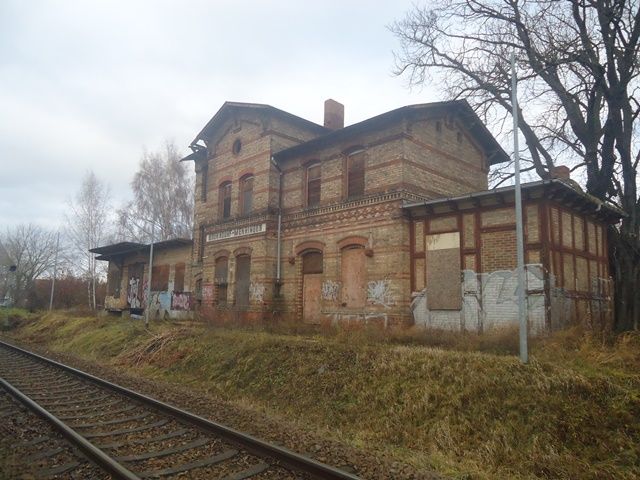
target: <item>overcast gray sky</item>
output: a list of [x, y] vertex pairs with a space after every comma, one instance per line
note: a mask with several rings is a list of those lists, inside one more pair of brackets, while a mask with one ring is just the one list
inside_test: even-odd
[[403, 105], [439, 100], [436, 87], [410, 92], [404, 79], [392, 76], [395, 39], [385, 26], [404, 15], [413, 3], [409, 0], [382, 2], [360, 1], [151, 1], [40, 1], [0, 0], [0, 228], [31, 221], [54, 229], [63, 222], [67, 200], [74, 194], [88, 169], [110, 185], [116, 207], [129, 196], [129, 184], [144, 148], [155, 149], [170, 138], [187, 153], [187, 144], [226, 100], [267, 103], [321, 124], [324, 99], [333, 98], [344, 103], [347, 125]]

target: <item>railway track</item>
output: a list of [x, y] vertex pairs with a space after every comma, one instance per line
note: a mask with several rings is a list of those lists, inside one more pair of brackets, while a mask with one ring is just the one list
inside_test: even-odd
[[98, 478], [134, 479], [155, 478], [222, 479], [227, 480], [307, 479], [356, 480], [356, 476], [172, 406], [78, 370], [0, 341], [0, 414], [10, 418], [25, 414], [25, 408], [37, 415], [66, 438], [66, 447], [59, 438], [51, 444], [51, 436], [43, 435], [20, 442], [29, 446], [43, 444], [34, 454], [40, 461], [66, 451], [67, 457], [39, 469], [35, 477]]

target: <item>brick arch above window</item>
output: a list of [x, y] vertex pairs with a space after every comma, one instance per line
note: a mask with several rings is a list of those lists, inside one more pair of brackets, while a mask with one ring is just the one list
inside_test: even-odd
[[240, 172], [237, 178], [241, 181], [245, 178], [254, 176], [254, 172], [253, 168], [246, 168], [241, 171]]
[[364, 153], [366, 149], [363, 145], [353, 145], [346, 148], [342, 151], [343, 155], [348, 156], [361, 153]]
[[294, 250], [296, 255], [300, 255], [307, 251], [312, 250], [323, 252], [325, 245], [323, 242], [310, 240], [309, 241], [305, 241], [297, 245]]
[[348, 236], [337, 242], [338, 248], [341, 250], [345, 248], [351, 247], [355, 246], [364, 248], [367, 246], [368, 238], [363, 236], [358, 236], [352, 235], [354, 236]]
[[252, 247], [238, 247], [240, 248], [236, 248], [233, 252], [233, 256], [236, 257], [243, 255], [246, 255], [251, 256], [252, 251]]
[[225, 257], [229, 257], [231, 254], [231, 252], [229, 250], [223, 249], [214, 253], [213, 257], [216, 261], [219, 258]]

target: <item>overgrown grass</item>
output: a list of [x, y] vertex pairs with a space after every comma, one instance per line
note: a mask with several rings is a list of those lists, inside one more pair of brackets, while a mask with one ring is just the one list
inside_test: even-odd
[[459, 478], [593, 478], [637, 478], [640, 474], [640, 336], [628, 335], [607, 343], [575, 330], [533, 342], [530, 366], [522, 366], [516, 357], [504, 354], [514, 351], [515, 332], [493, 332], [483, 338], [437, 332], [397, 332], [386, 335], [375, 329], [337, 331], [334, 335], [300, 335], [183, 324], [153, 323], [149, 331], [140, 322], [115, 318], [69, 317], [54, 313], [27, 323], [12, 335], [24, 342], [34, 342], [151, 377], [167, 380], [282, 416], [357, 446], [391, 454], [401, 460]]

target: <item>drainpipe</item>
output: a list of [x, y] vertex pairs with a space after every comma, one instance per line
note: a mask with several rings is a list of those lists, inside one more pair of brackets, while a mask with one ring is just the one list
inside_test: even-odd
[[274, 157], [272, 155], [271, 161], [274, 166], [277, 170], [279, 174], [278, 206], [277, 238], [277, 251], [276, 280], [277, 290], [279, 294], [281, 282], [281, 234], [282, 228], [282, 181], [283, 173], [282, 171], [275, 161]]

